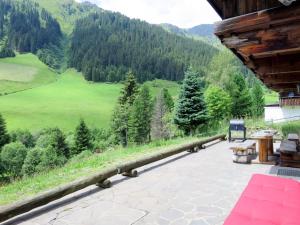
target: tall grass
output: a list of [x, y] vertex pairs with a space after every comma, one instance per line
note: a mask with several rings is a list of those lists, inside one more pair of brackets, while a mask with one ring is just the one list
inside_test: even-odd
[[287, 122], [274, 125], [275, 127], [281, 131], [284, 138], [287, 138], [288, 134], [294, 133], [300, 135], [300, 121], [290, 121], [292, 122]]

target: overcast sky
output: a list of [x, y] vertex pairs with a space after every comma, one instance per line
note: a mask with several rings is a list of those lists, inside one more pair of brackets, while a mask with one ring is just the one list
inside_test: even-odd
[[[208, 23], [213, 23], [221, 19], [219, 17], [215, 12], [206, 0], [88, 0], [91, 2], [95, 3], [104, 9], [120, 12], [125, 15], [131, 18], [138, 18], [154, 24], [165, 23], [170, 23], [178, 26], [183, 28], [187, 28], [192, 27], [196, 25]], [[86, 0], [76, 0], [81, 2]]]

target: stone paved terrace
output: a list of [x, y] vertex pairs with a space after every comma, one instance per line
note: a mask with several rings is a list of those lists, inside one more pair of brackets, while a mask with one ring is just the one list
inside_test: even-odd
[[19, 224], [24, 225], [221, 225], [235, 204], [252, 175], [256, 173], [268, 174], [272, 166], [262, 165], [241, 165], [232, 163], [230, 146], [229, 142], [219, 142], [195, 154], [185, 153], [176, 156], [144, 167], [139, 169], [139, 177], [130, 179], [118, 176], [112, 179], [113, 187], [105, 190], [92, 186], [41, 208], [5, 223], [3, 225]]

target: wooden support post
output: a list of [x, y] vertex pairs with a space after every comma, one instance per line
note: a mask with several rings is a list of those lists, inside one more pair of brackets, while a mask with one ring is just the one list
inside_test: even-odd
[[131, 170], [127, 172], [124, 172], [122, 175], [124, 176], [133, 178], [138, 176], [138, 171], [136, 170]]
[[103, 181], [97, 183], [96, 186], [97, 186], [104, 189], [111, 188], [112, 184], [110, 180], [107, 179]]

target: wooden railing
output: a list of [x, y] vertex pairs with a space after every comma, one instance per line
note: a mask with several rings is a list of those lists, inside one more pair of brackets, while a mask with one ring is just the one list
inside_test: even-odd
[[206, 144], [220, 139], [225, 141], [226, 135], [218, 135], [213, 137], [188, 144], [180, 145], [176, 147], [169, 148], [163, 151], [157, 152], [123, 164], [110, 167], [110, 168], [103, 170], [89, 177], [75, 181], [66, 185], [57, 188], [46, 192], [39, 195], [35, 197], [12, 204], [5, 207], [0, 208], [0, 222], [2, 222], [19, 215], [30, 211], [36, 208], [47, 204], [53, 201], [61, 198], [67, 195], [88, 187], [88, 186], [97, 184], [102, 187], [109, 187], [110, 183], [107, 179], [112, 177], [118, 174], [122, 174], [126, 176], [134, 176], [138, 174], [133, 170], [149, 164], [169, 157], [189, 150], [193, 152], [197, 149], [202, 148]]

